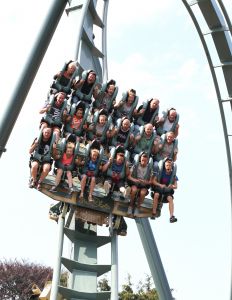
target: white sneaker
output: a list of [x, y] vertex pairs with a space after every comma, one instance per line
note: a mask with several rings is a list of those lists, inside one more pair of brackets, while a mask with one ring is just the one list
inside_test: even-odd
[[107, 181], [105, 181], [103, 186], [106, 194], [107, 196], [109, 194], [110, 188], [111, 187], [109, 182]]
[[124, 196], [125, 198], [129, 198], [130, 196], [131, 188], [129, 186], [125, 189]]

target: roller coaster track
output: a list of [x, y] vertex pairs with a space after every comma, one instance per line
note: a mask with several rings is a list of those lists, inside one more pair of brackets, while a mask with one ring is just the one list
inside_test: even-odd
[[[58, 299], [58, 293], [62, 295], [67, 299], [109, 299], [114, 300], [118, 299], [117, 236], [97, 236], [96, 226], [86, 225], [81, 232], [75, 219], [73, 209], [67, 214], [67, 205], [60, 216], [58, 225], [59, 239], [57, 250], [57, 262], [54, 268], [53, 284], [50, 299]], [[54, 33], [64, 10], [77, 29], [76, 42], [76, 59], [83, 69], [95, 69], [101, 81], [107, 81], [107, 15], [109, 0], [104, 0], [102, 7], [102, 18], [99, 17], [96, 9], [97, 1], [93, 0], [54, 0], [53, 4], [35, 45], [9, 103], [8, 109], [0, 124], [0, 158], [5, 150], [6, 144], [28, 93]], [[229, 173], [231, 196], [232, 201], [232, 174], [231, 151], [231, 138], [232, 134], [229, 130], [231, 123], [232, 97], [232, 28], [230, 20], [222, 1], [217, 0], [198, 0], [190, 2], [182, 0], [189, 14], [198, 33], [206, 55], [215, 87], [222, 123], [226, 149]], [[172, 296], [148, 219], [136, 219], [136, 223], [144, 249], [159, 296], [161, 300], [170, 300]], [[97, 265], [97, 249], [101, 246], [111, 241], [111, 265]], [[97, 292], [97, 277], [111, 269], [111, 292]], [[59, 286], [59, 281], [61, 265], [65, 266], [72, 275], [67, 288]], [[62, 257], [64, 234], [72, 241], [71, 259]], [[99, 50], [94, 43], [93, 24], [102, 29], [102, 46]], [[217, 72], [219, 68], [222, 73], [226, 87], [227, 97], [222, 97], [222, 90]], [[219, 64], [214, 63], [213, 50], [207, 43], [207, 38], [210, 34], [218, 56]], [[203, 32], [200, 20], [198, 19], [203, 17], [209, 32]]]

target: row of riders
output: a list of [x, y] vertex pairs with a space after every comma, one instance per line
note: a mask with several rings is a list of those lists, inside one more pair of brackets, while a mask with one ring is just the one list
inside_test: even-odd
[[56, 171], [55, 183], [50, 192], [56, 192], [64, 173], [68, 183], [68, 194], [71, 195], [73, 191], [73, 174], [80, 174], [80, 199], [84, 198], [87, 183], [89, 182], [88, 201], [93, 202], [93, 192], [98, 179], [104, 177], [104, 189], [106, 194], [118, 189], [129, 202], [128, 216], [136, 216], [146, 196], [150, 191], [153, 198], [152, 211], [152, 220], [160, 214], [158, 203], [161, 200], [169, 203], [170, 219], [171, 223], [175, 222], [173, 198], [174, 191], [177, 187], [176, 163], [178, 148], [179, 115], [174, 107], [159, 114], [160, 102], [155, 97], [139, 104], [139, 98], [134, 89], [124, 92], [120, 101], [116, 100], [118, 88], [114, 79], [102, 84], [98, 83], [98, 75], [92, 70], [85, 70], [81, 72], [77, 62], [69, 61], [55, 76], [44, 105], [40, 111], [43, 115], [40, 124], [40, 134], [33, 142], [29, 151], [31, 155], [30, 162], [31, 176], [29, 186], [40, 190], [42, 182], [51, 170], [54, 159]]

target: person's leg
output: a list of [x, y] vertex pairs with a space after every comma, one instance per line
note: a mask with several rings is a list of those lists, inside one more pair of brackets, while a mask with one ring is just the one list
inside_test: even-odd
[[160, 194], [157, 192], [156, 193], [155, 191], [153, 200], [152, 215], [155, 216], [156, 215], [157, 205], [158, 207], [158, 202]]
[[169, 207], [170, 217], [172, 217], [174, 213], [174, 206], [173, 197], [172, 196], [168, 196], [167, 198], [168, 204], [169, 202]]
[[51, 167], [50, 163], [44, 163], [42, 167], [42, 172], [38, 181], [37, 189], [40, 190], [41, 188], [41, 184], [45, 178], [48, 174], [51, 168]]
[[62, 174], [63, 174], [63, 170], [60, 168], [57, 169], [57, 173], [56, 175], [54, 184], [50, 190], [48, 191], [53, 192], [57, 192], [57, 188], [61, 180]]
[[130, 202], [129, 207], [133, 208], [134, 207], [135, 199], [136, 194], [138, 189], [137, 188], [134, 184], [132, 187], [131, 185], [131, 187]]
[[86, 185], [87, 176], [84, 174], [81, 180], [81, 191], [80, 198], [83, 198], [84, 194], [84, 190]]
[[34, 183], [36, 183], [37, 176], [39, 165], [40, 164], [36, 161], [32, 161], [31, 164], [31, 173], [32, 183], [36, 184]]
[[67, 171], [66, 174], [68, 180], [68, 184], [69, 188], [72, 188], [73, 186], [73, 180], [71, 171]]
[[60, 167], [59, 169], [58, 167], [56, 176], [55, 181], [55, 186], [57, 187], [59, 184], [60, 183], [63, 172], [63, 171]]
[[44, 179], [48, 174], [51, 168], [51, 167], [50, 163], [45, 163], [44, 165], [43, 163], [42, 172], [40, 176], [39, 182], [43, 182]]
[[138, 204], [138, 208], [141, 206], [144, 201], [145, 197], [147, 193], [147, 189], [146, 188], [142, 188], [140, 191], [139, 200]]
[[173, 198], [170, 194], [168, 197], [167, 195], [167, 200], [169, 204], [170, 220], [171, 223], [177, 222], [177, 218], [174, 216], [174, 203]]
[[94, 176], [91, 178], [90, 188], [88, 200], [91, 202], [93, 201], [93, 200], [92, 196], [93, 192], [96, 182], [96, 180]]
[[72, 172], [71, 171], [67, 171], [66, 174], [68, 181], [69, 190], [68, 194], [71, 195], [74, 190], [73, 189], [73, 183]]

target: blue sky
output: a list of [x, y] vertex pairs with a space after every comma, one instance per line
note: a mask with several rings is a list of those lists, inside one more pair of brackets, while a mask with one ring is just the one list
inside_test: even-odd
[[[151, 97], [159, 97], [162, 111], [173, 105], [180, 114], [179, 152], [177, 161], [179, 182], [179, 186], [175, 196], [175, 214], [179, 221], [175, 224], [168, 223], [168, 207], [164, 205], [161, 218], [152, 222], [151, 224], [170, 287], [175, 289], [175, 295], [178, 300], [229, 299], [230, 290], [231, 240], [231, 215], [229, 183], [225, 146], [216, 96], [209, 68], [199, 38], [186, 9], [181, 1], [168, 0], [164, 2], [147, 0], [147, 7], [141, 6], [141, 2], [132, 0], [124, 1], [111, 0], [109, 5], [108, 28], [108, 59], [109, 79], [114, 77], [119, 87], [119, 97], [126, 90], [132, 87], [136, 89], [141, 101]], [[1, 204], [2, 213], [0, 218], [1, 242], [0, 258], [23, 258], [53, 266], [56, 252], [57, 224], [48, 219], [48, 209], [51, 200], [34, 190], [28, 189], [27, 185], [29, 174], [28, 161], [29, 157], [28, 150], [33, 139], [38, 133], [38, 126], [41, 116], [37, 113], [44, 101], [53, 75], [63, 66], [64, 61], [74, 58], [71, 35], [65, 15], [58, 28], [41, 66], [7, 145], [7, 151], [0, 160]], [[1, 56], [0, 61], [2, 67], [0, 95], [1, 99], [0, 118], [19, 77], [51, 1], [46, 0], [36, 1], [23, 0], [2, 4], [0, 15]], [[120, 287], [129, 272], [135, 285], [150, 272], [134, 221], [128, 219], [128, 234], [127, 238], [119, 237], [119, 259]], [[110, 262], [110, 250], [106, 247], [99, 250], [99, 262], [106, 263]], [[228, 12], [232, 18], [232, 4], [227, 0]], [[98, 229], [107, 235], [108, 230]]]

